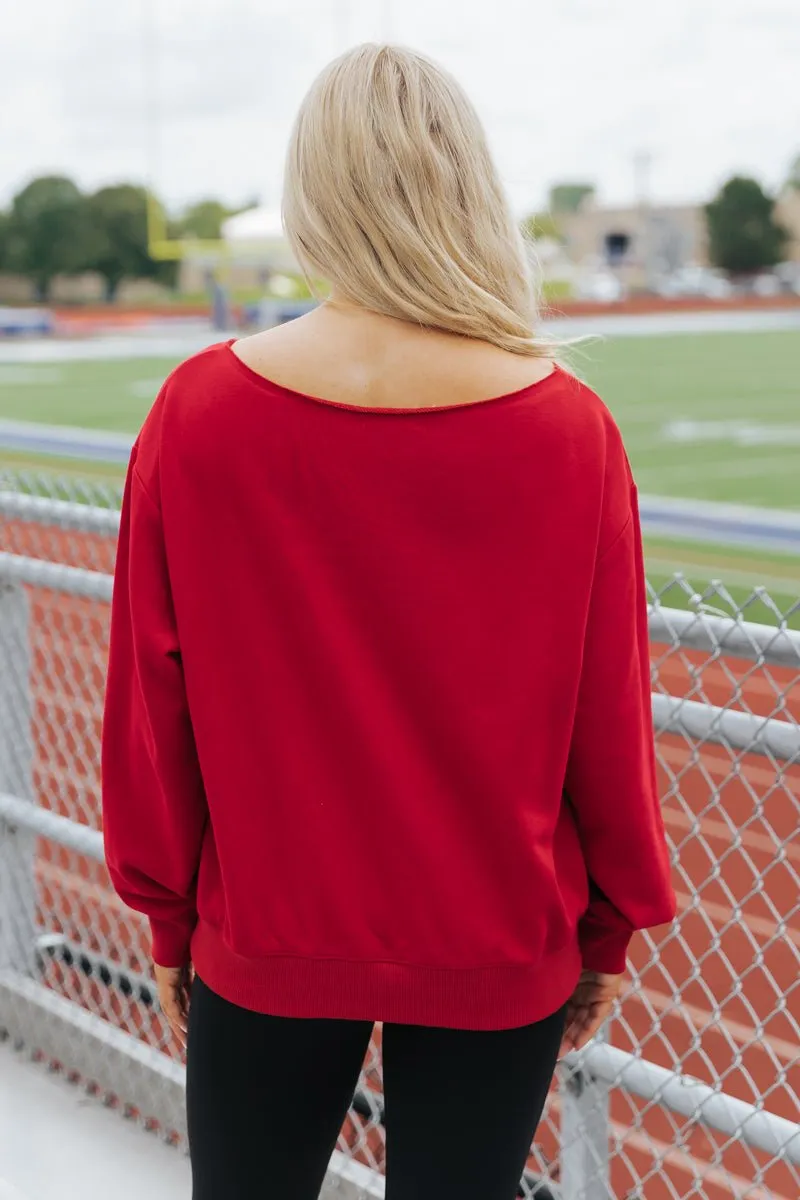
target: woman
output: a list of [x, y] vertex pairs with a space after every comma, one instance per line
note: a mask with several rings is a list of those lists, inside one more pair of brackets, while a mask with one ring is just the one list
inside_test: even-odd
[[195, 1200], [317, 1197], [376, 1021], [382, 1023], [388, 1200], [512, 1200], [562, 1044], [579, 1049], [597, 1029], [617, 996], [632, 931], [672, 919], [673, 895], [654, 779], [646, 613], [636, 495], [617, 427], [597, 397], [554, 362], [540, 337], [527, 258], [473, 109], [452, 79], [416, 53], [365, 45], [333, 63], [310, 89], [291, 136], [284, 197], [286, 233], [308, 276], [327, 280], [331, 298], [299, 321], [197, 354], [172, 373], [148, 418], [131, 458], [119, 542], [104, 739], [105, 836], [110, 874], [123, 900], [149, 917], [161, 1004], [179, 1039], [188, 1034], [188, 1114]]

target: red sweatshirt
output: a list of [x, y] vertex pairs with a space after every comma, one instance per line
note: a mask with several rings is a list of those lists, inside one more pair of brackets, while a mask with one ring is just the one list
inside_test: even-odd
[[185, 362], [167, 381], [135, 446], [127, 479], [117, 562], [103, 747], [105, 836], [110, 876], [124, 901], [150, 918], [155, 962], [172, 967], [192, 960], [205, 983], [233, 1003], [277, 1015], [369, 1019], [481, 1029], [521, 1026], [555, 1011], [573, 990], [581, 967], [619, 973], [633, 930], [671, 920], [674, 902], [655, 781], [644, 582], [635, 493], [618, 429], [597, 396], [563, 370], [512, 395], [450, 409], [368, 410], [312, 399], [262, 379], [221, 344]]

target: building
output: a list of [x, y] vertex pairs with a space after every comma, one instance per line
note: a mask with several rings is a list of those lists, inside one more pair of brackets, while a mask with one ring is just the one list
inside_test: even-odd
[[787, 244], [784, 257], [786, 261], [800, 265], [800, 188], [790, 185], [785, 187], [778, 199], [775, 211], [776, 218], [785, 226], [789, 233], [790, 240]]
[[569, 260], [583, 268], [612, 270], [625, 285], [633, 289], [644, 288], [659, 278], [691, 265], [706, 266], [708, 261], [705, 216], [701, 206], [683, 205], [613, 208], [600, 207], [592, 196], [588, 196], [576, 213], [559, 213], [557, 218]]
[[[589, 194], [576, 212], [558, 214], [557, 219], [566, 256], [579, 269], [610, 271], [626, 286], [634, 290], [651, 287], [664, 278], [688, 267], [705, 267], [709, 266], [706, 222], [704, 205], [657, 205], [609, 208], [598, 205], [594, 196]], [[800, 264], [800, 190], [788, 185], [777, 199], [775, 216], [788, 229], [790, 236], [785, 255], [785, 261]]]

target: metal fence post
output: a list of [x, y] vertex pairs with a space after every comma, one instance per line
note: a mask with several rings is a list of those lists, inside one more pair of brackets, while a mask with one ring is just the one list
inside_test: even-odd
[[[33, 758], [30, 627], [30, 604], [24, 586], [0, 582], [0, 791], [33, 803], [32, 763]], [[36, 834], [0, 818], [0, 969], [31, 975], [35, 966], [36, 906], [35, 856]]]
[[[563, 1200], [613, 1200], [610, 1184], [610, 1120], [609, 1085], [597, 1076], [585, 1061], [580, 1061], [575, 1068], [567, 1067], [561, 1079], [561, 1103], [560, 1194]], [[594, 1040], [604, 1040], [603, 1032]]]

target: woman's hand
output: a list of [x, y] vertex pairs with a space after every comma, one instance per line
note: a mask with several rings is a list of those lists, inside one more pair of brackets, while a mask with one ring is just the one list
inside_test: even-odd
[[171, 968], [155, 965], [154, 969], [160, 1007], [174, 1034], [182, 1046], [186, 1047], [189, 1007], [193, 969], [189, 966]]
[[605, 974], [593, 971], [583, 970], [576, 989], [568, 1003], [564, 1035], [562, 1043], [562, 1053], [582, 1049], [596, 1033], [610, 1014], [619, 995], [624, 974]]

